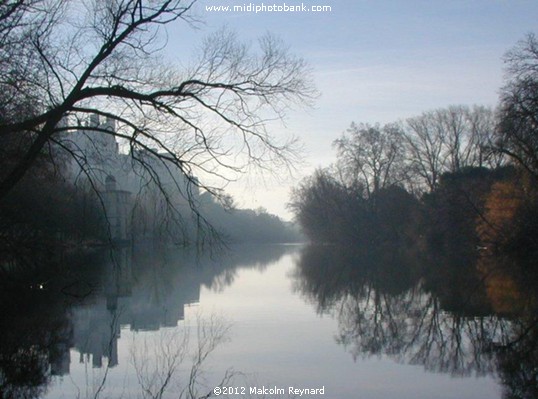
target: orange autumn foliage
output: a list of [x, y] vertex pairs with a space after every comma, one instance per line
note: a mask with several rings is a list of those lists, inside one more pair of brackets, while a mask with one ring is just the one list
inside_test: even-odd
[[486, 198], [484, 208], [484, 213], [477, 219], [476, 230], [479, 238], [483, 246], [487, 247], [492, 245], [495, 246], [501, 245], [507, 241], [510, 237], [511, 227], [516, 221], [519, 211], [524, 203], [525, 199], [524, 186], [513, 180], [500, 181], [493, 184]]

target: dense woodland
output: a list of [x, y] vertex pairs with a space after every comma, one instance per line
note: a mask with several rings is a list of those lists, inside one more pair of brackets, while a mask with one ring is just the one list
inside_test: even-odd
[[356, 249], [365, 248], [423, 252], [434, 249], [448, 253], [468, 248], [472, 253], [482, 250], [510, 253], [528, 259], [536, 259], [537, 250], [538, 208], [538, 42], [535, 36], [531, 34], [505, 55], [507, 78], [496, 110], [481, 106], [452, 106], [425, 112], [420, 115], [392, 124], [353, 124], [334, 143], [338, 161], [329, 167], [318, 170], [295, 188], [290, 206], [308, 238], [313, 242], [351, 246]]

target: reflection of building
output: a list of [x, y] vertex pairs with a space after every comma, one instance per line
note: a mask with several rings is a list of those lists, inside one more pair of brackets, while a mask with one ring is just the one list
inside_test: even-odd
[[129, 300], [128, 308], [128, 312], [122, 320], [126, 322], [130, 325], [132, 330], [157, 330], [162, 327], [175, 327], [179, 321], [184, 319], [184, 309], [186, 305], [199, 302], [200, 292], [200, 283], [194, 280], [192, 286], [180, 280], [172, 287], [166, 288], [167, 283], [164, 279], [160, 278], [156, 272], [152, 282], [147, 281], [144, 285], [140, 286]]
[[106, 176], [105, 185], [106, 189], [102, 194], [103, 201], [107, 214], [107, 218], [110, 231], [110, 235], [112, 239], [124, 241], [130, 239], [130, 213], [132, 209], [131, 200], [131, 192], [124, 190], [118, 190], [116, 187], [116, 180], [112, 175]]
[[[50, 365], [50, 371], [51, 375], [56, 376], [61, 376], [69, 374], [70, 370], [70, 348], [69, 343], [71, 339], [63, 341], [56, 343], [52, 351], [49, 355]], [[71, 338], [70, 331], [67, 335]]]
[[80, 361], [87, 361], [91, 358], [94, 367], [102, 367], [104, 357], [109, 359], [108, 365], [112, 367], [118, 364], [117, 341], [120, 337], [121, 326], [129, 325], [132, 330], [157, 330], [162, 327], [175, 327], [179, 321], [184, 319], [184, 306], [198, 302], [200, 294], [200, 278], [186, 269], [183, 275], [174, 267], [163, 269], [156, 268], [152, 263], [144, 264], [140, 274], [134, 279], [131, 250], [128, 246], [115, 250], [107, 257], [111, 260], [106, 266], [102, 293], [89, 304], [75, 307], [72, 312], [73, 334], [73, 346], [80, 354]]
[[244, 247], [234, 253], [234, 257], [225, 257], [216, 262], [212, 257], [202, 258], [194, 251], [160, 251], [155, 249], [153, 245], [137, 245], [134, 250], [129, 247], [123, 247], [104, 254], [107, 264], [103, 265], [103, 282], [96, 296], [83, 305], [71, 308], [73, 337], [72, 345], [80, 354], [82, 361], [89, 361], [90, 357], [94, 366], [99, 367], [103, 364], [103, 356], [110, 359], [109, 365], [112, 366], [118, 363], [117, 343], [121, 328], [127, 326], [134, 331], [154, 331], [164, 327], [174, 327], [185, 317], [185, 307], [199, 302], [201, 287], [218, 284], [218, 280], [226, 280], [228, 284], [233, 280], [220, 277], [233, 275], [237, 267], [262, 267], [277, 260], [293, 247], [277, 246]]
[[80, 353], [80, 361], [84, 362], [84, 356], [92, 355], [92, 363], [94, 367], [101, 367], [103, 357], [108, 358], [108, 366], [112, 367], [118, 364], [117, 341], [120, 336], [120, 325], [115, 311], [108, 311], [104, 298], [93, 305], [88, 306], [78, 307], [73, 314], [73, 326], [74, 328], [73, 341], [75, 349]]
[[[111, 238], [119, 240], [131, 239], [134, 231], [140, 237], [162, 236], [163, 230], [172, 235], [179, 235], [179, 226], [173, 227], [174, 219], [171, 213], [176, 212], [185, 213], [190, 211], [189, 202], [195, 200], [199, 195], [195, 177], [186, 175], [162, 154], [152, 150], [131, 148], [129, 153], [121, 152], [116, 137], [117, 127], [115, 121], [108, 117], [103, 120], [96, 114], [92, 114], [85, 127], [69, 134], [64, 140], [73, 153], [73, 159], [70, 168], [70, 174], [76, 184], [87, 184], [100, 193], [110, 227]], [[68, 124], [65, 119], [62, 124]]]

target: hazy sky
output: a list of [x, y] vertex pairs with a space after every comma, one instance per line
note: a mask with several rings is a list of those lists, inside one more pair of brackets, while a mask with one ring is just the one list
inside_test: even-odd
[[267, 32], [275, 33], [286, 42], [294, 53], [304, 58], [311, 65], [316, 85], [321, 95], [313, 109], [292, 111], [284, 126], [273, 126], [273, 135], [292, 134], [300, 138], [305, 148], [305, 164], [299, 168], [294, 177], [282, 182], [267, 180], [263, 183], [253, 176], [230, 186], [228, 190], [243, 207], [263, 207], [286, 218], [292, 217], [285, 207], [292, 186], [319, 166], [326, 166], [335, 159], [331, 144], [352, 122], [392, 122], [419, 114], [424, 111], [454, 104], [496, 105], [499, 89], [503, 80], [502, 55], [527, 33], [538, 32], [538, 0], [483, 0], [407, 1], [315, 0], [302, 0], [305, 6], [317, 5], [330, 6], [332, 11], [321, 13], [221, 13], [204, 11], [206, 6], [232, 5], [302, 5], [298, 0], [276, 1], [200, 0], [195, 13], [206, 22], [198, 31], [177, 26], [169, 30], [168, 52], [180, 61], [201, 37], [225, 25], [237, 32], [240, 38], [251, 42]]

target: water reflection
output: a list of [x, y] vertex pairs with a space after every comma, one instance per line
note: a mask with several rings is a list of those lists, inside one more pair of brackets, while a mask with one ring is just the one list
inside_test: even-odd
[[0, 398], [32, 398], [43, 397], [53, 376], [69, 375], [71, 364], [70, 349], [78, 351], [80, 362], [91, 363], [94, 368], [113, 368], [119, 364], [118, 343], [122, 329], [126, 327], [134, 331], [155, 331], [165, 327], [174, 327], [183, 319], [185, 306], [199, 302], [201, 286], [219, 291], [233, 282], [238, 269], [249, 267], [262, 270], [290, 250], [284, 246], [249, 246], [235, 248], [232, 252], [219, 254], [218, 259], [213, 256], [180, 250], [167, 250], [150, 245], [86, 253], [67, 254], [42, 260], [39, 266], [39, 275], [22, 266], [10, 271], [9, 277], [0, 281], [0, 328], [2, 335], [0, 342]]
[[373, 356], [388, 356], [396, 361], [423, 366], [428, 371], [449, 373], [454, 376], [485, 375], [495, 373], [503, 383], [506, 397], [536, 397], [538, 386], [538, 333], [535, 302], [535, 293], [516, 282], [514, 265], [507, 269], [502, 259], [486, 252], [463, 250], [420, 255], [382, 248], [365, 251], [343, 251], [338, 247], [305, 247], [298, 261], [294, 276], [295, 289], [316, 306], [318, 313], [331, 315], [338, 320], [337, 343], [343, 345], [355, 359]]
[[[188, 307], [199, 302], [204, 287], [204, 303], [208, 300], [208, 288], [216, 301], [224, 299], [220, 293], [240, 275], [241, 279], [231, 290], [246, 286], [246, 290], [226, 303], [242, 302], [253, 293], [271, 303], [271, 293], [284, 298], [261, 310], [256, 305], [242, 323], [242, 342], [236, 343], [236, 352], [251, 351], [250, 365], [260, 362], [286, 368], [282, 360], [287, 344], [275, 346], [268, 341], [259, 348], [261, 330], [269, 330], [279, 343], [301, 337], [305, 350], [316, 352], [322, 358], [334, 348], [345, 360], [350, 358], [329, 339], [335, 318], [336, 340], [358, 362], [370, 357], [389, 358], [401, 363], [419, 365], [430, 371], [446, 373], [455, 376], [494, 375], [502, 384], [506, 397], [537, 397], [538, 331], [532, 273], [519, 273], [530, 267], [483, 251], [458, 250], [414, 253], [401, 248], [347, 251], [330, 247], [305, 247], [293, 257], [287, 257], [284, 276], [291, 277], [295, 292], [315, 306], [317, 313], [330, 316], [319, 321], [297, 295], [284, 296], [290, 280], [275, 280], [272, 269], [262, 276], [241, 269], [252, 268], [260, 271], [297, 249], [280, 246], [246, 246], [214, 258], [187, 251], [168, 251], [149, 246], [69, 255], [43, 260], [38, 276], [23, 268], [1, 282], [0, 397], [41, 398], [59, 377], [72, 374], [68, 379], [88, 388], [87, 397], [105, 396], [114, 397], [137, 395], [142, 388], [156, 395], [166, 379], [160, 380], [166, 364], [175, 366], [177, 361], [191, 358], [182, 350], [187, 323], [182, 323]], [[110, 369], [124, 372], [124, 366], [130, 366], [134, 391], [123, 391], [126, 382], [105, 384]], [[297, 350], [289, 364], [303, 364], [307, 353]], [[85, 382], [72, 376], [84, 369], [91, 371], [93, 378]], [[332, 373], [355, 373], [331, 363]], [[255, 284], [250, 286], [244, 276], [249, 274], [258, 276]], [[317, 378], [327, 372], [329, 365], [320, 365]], [[320, 349], [309, 343], [320, 344], [326, 336], [328, 346]], [[260, 283], [273, 287], [261, 295]], [[181, 375], [181, 382], [189, 384], [189, 376]], [[303, 306], [313, 320], [302, 313]], [[51, 393], [59, 394], [65, 385]], [[241, 307], [234, 312], [244, 312], [246, 308]], [[190, 369], [183, 363], [182, 370]]]
[[[77, 302], [79, 298], [87, 296], [96, 282], [96, 276], [87, 272], [85, 264], [91, 257], [74, 257], [66, 253], [59, 255], [53, 250], [34, 251], [35, 247], [26, 252], [23, 248], [17, 248], [20, 252], [15, 251], [9, 254], [8, 268], [2, 268], [2, 275], [0, 279], [0, 329], [1, 333], [0, 346], [0, 392], [3, 398], [30, 398], [42, 396], [52, 376], [63, 374], [69, 361], [68, 349], [71, 345], [73, 329], [66, 303]], [[76, 276], [68, 272], [66, 264], [78, 271]]]

